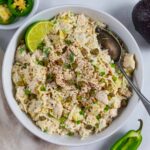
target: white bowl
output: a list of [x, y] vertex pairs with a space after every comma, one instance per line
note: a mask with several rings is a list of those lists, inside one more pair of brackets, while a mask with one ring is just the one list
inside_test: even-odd
[[34, 5], [32, 9], [32, 10], [28, 16], [22, 17], [18, 17], [18, 20], [17, 20], [13, 23], [6, 25], [1, 25], [0, 23], [0, 29], [7, 30], [9, 30], [14, 29], [19, 27], [24, 23], [35, 14], [38, 8], [39, 4], [39, 0], [34, 0]]
[[100, 133], [96, 135], [92, 135], [87, 138], [83, 139], [85, 140], [79, 140], [81, 139], [77, 137], [73, 137], [54, 135], [49, 135], [45, 133], [44, 133], [27, 117], [25, 113], [21, 111], [14, 97], [13, 92], [13, 87], [11, 77], [11, 71], [14, 60], [14, 57], [18, 41], [22, 36], [27, 27], [34, 22], [41, 20], [53, 18], [52, 17], [63, 11], [70, 10], [76, 13], [83, 13], [92, 18], [96, 20], [101, 20], [107, 24], [109, 25], [110, 29], [111, 29], [118, 34], [125, 43], [127, 46], [129, 50], [129, 52], [133, 53], [136, 55], [137, 67], [134, 76], [140, 88], [141, 89], [143, 81], [143, 65], [141, 55], [141, 53], [138, 46], [136, 42], [132, 36], [126, 28], [117, 20], [108, 14], [104, 12], [85, 7], [70, 5], [66, 5], [64, 6], [58, 6], [41, 12], [30, 19], [20, 28], [18, 30], [14, 35], [11, 40], [7, 48], [4, 59], [2, 73], [3, 86], [4, 90], [7, 100], [8, 103], [13, 112], [20, 122], [31, 132], [35, 135], [44, 140], [53, 143], [61, 145], [72, 146], [79, 146], [89, 144], [103, 139], [108, 137], [118, 130], [126, 121], [129, 117], [138, 103], [138, 98], [136, 94], [134, 93], [128, 104], [128, 105], [123, 111], [113, 122], [110, 126]]

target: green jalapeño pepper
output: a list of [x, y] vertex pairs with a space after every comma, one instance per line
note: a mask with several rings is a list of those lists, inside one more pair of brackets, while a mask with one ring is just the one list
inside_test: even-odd
[[5, 4], [1, 4], [0, 7], [0, 24], [9, 24], [13, 22], [16, 18], [10, 11], [7, 5]]
[[140, 121], [140, 125], [139, 129], [135, 131], [136, 130], [131, 130], [128, 132], [120, 139], [109, 149], [112, 150], [137, 150], [142, 141], [141, 130], [142, 130], [143, 122], [140, 118], [139, 121]]
[[32, 1], [34, 0], [8, 0], [8, 6], [10, 10], [14, 15], [19, 16], [24, 16], [28, 15], [31, 11], [33, 7], [34, 2]]
[[7, 2], [7, 0], [0, 0], [0, 4], [3, 4]]

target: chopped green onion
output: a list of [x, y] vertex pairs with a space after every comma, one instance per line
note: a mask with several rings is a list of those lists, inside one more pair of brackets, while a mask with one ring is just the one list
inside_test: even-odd
[[72, 63], [74, 62], [74, 56], [75, 56], [73, 52], [71, 52], [69, 56], [69, 60], [71, 64]]
[[64, 64], [64, 68], [69, 69], [71, 69], [71, 65], [66, 63]]
[[22, 67], [24, 69], [26, 69], [28, 65], [28, 63], [24, 63]]
[[66, 125], [64, 124], [60, 124], [60, 128], [65, 129], [66, 127]]
[[66, 135], [70, 136], [74, 136], [74, 133], [72, 132], [70, 132]]
[[89, 52], [93, 55], [98, 55], [99, 53], [99, 49], [97, 48], [94, 49]]
[[47, 82], [51, 82], [55, 80], [55, 75], [51, 73], [52, 74], [48, 74], [46, 78]]
[[115, 68], [116, 65], [113, 63], [110, 64], [112, 68]]
[[40, 88], [41, 91], [46, 91], [46, 88], [43, 84]]
[[82, 100], [82, 96], [80, 95], [78, 95], [77, 98], [77, 100], [81, 101]]
[[44, 61], [42, 60], [37, 60], [39, 59], [36, 60], [38, 65], [44, 66]]
[[53, 117], [50, 113], [46, 114], [49, 116], [47, 117], [51, 117], [49, 118]]
[[31, 93], [30, 89], [25, 89], [24, 91], [26, 95], [30, 95]]
[[76, 72], [76, 76], [79, 77], [81, 76], [81, 73], [80, 72]]
[[114, 76], [112, 77], [113, 81], [116, 81], [118, 79], [116, 78], [118, 77]]
[[68, 30], [67, 32], [67, 29], [63, 29], [62, 32], [66, 34], [67, 34]]
[[99, 128], [99, 123], [96, 123], [95, 126], [97, 128]]
[[89, 92], [90, 97], [91, 96], [94, 96], [96, 91], [93, 87]]
[[45, 48], [44, 47], [43, 52], [46, 56], [48, 56], [51, 50], [50, 48]]
[[80, 124], [82, 122], [79, 120], [75, 122], [77, 123], [75, 124]]
[[104, 112], [107, 112], [110, 108], [109, 104], [108, 106], [107, 104], [104, 109]]
[[79, 115], [84, 115], [85, 113], [84, 109], [83, 111], [82, 109], [79, 113], [81, 114]]
[[98, 121], [101, 117], [101, 116], [99, 113], [96, 117]]
[[72, 41], [67, 39], [63, 41], [68, 45], [68, 46], [72, 44]]
[[63, 55], [67, 50], [67, 46], [65, 46], [62, 50]]
[[118, 68], [117, 70], [117, 73], [120, 74], [121, 74], [121, 72]]
[[101, 74], [99, 75], [104, 76], [105, 74], [105, 72], [103, 71], [99, 73]]
[[46, 120], [46, 117], [45, 116], [41, 116], [40, 115], [39, 120], [42, 121]]
[[76, 84], [75, 83], [75, 81], [71, 79], [70, 80], [66, 80], [67, 84], [72, 85]]
[[60, 121], [61, 124], [64, 124], [67, 119], [66, 117], [61, 117], [59, 121]]
[[43, 132], [48, 132], [48, 128], [46, 127]]
[[21, 54], [25, 51], [25, 47], [20, 47], [19, 50], [20, 55]]
[[41, 50], [43, 50], [45, 45], [44, 41], [43, 43], [42, 41], [38, 46], [37, 48]]

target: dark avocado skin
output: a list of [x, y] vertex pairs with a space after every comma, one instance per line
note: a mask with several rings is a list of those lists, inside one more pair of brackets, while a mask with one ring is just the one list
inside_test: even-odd
[[136, 30], [143, 36], [146, 41], [150, 43], [150, 0], [143, 0], [141, 1], [135, 5], [135, 6], [132, 13], [132, 17], [133, 23], [135, 27]]

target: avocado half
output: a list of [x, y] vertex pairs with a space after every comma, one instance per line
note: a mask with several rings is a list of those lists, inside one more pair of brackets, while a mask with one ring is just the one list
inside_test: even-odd
[[143, 0], [139, 2], [138, 2], [133, 9], [132, 16], [133, 23], [135, 27], [136, 30], [143, 36], [146, 41], [150, 43], [150, 0]]

